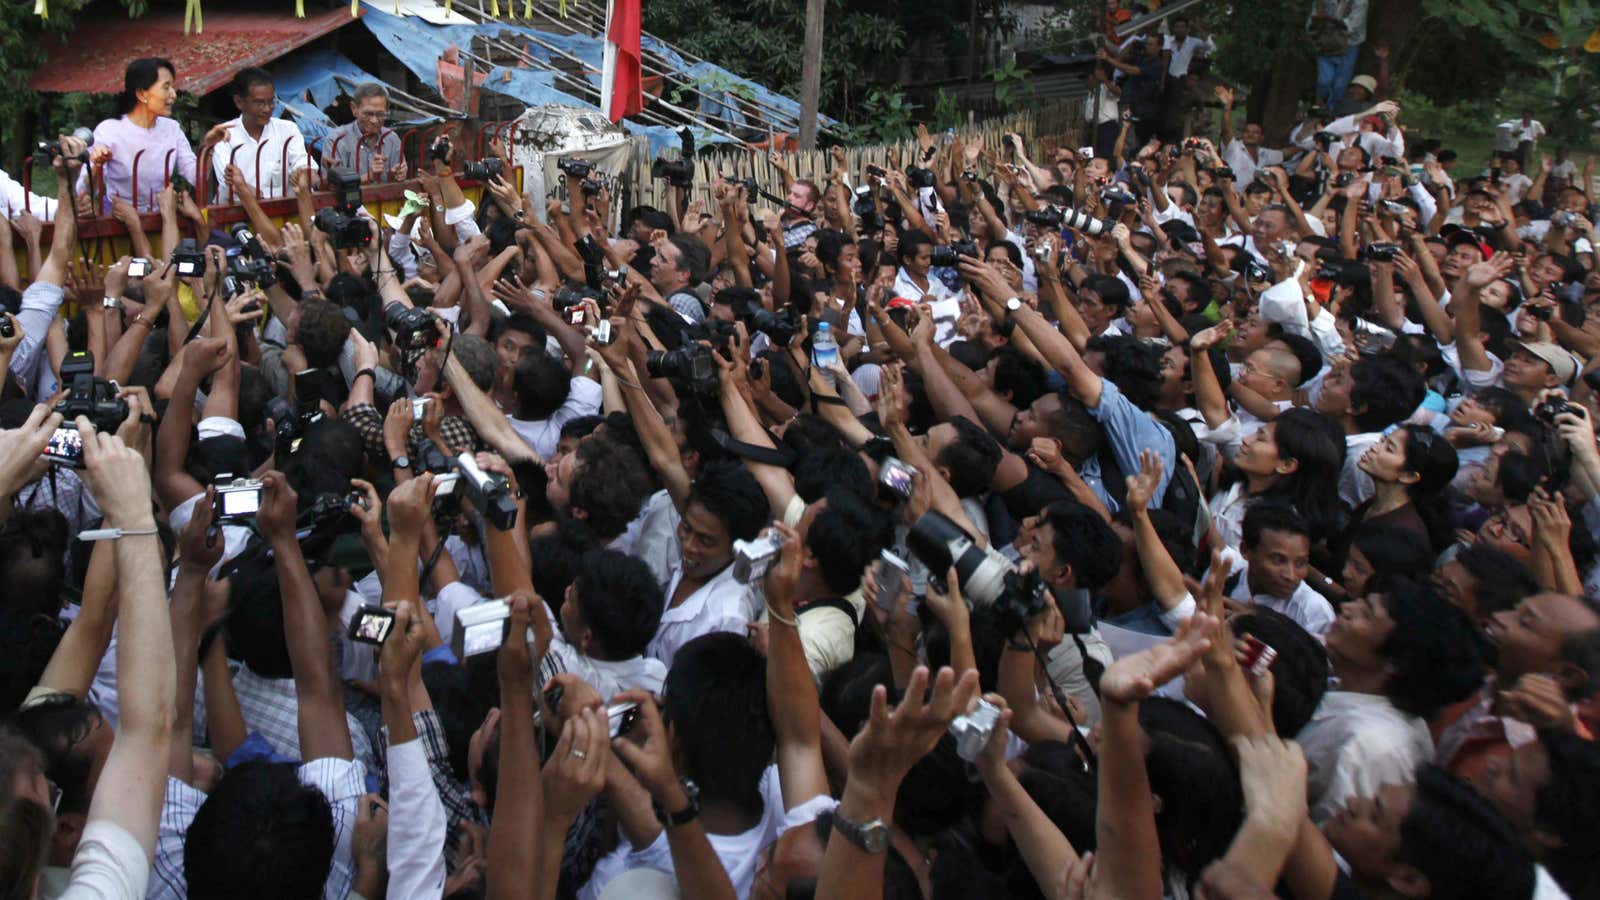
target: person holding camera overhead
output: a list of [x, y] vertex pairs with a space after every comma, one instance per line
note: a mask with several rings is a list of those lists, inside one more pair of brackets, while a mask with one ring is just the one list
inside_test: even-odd
[[[180, 123], [171, 117], [177, 96], [174, 64], [162, 58], [139, 58], [130, 63], [125, 71], [123, 92], [116, 97], [117, 117], [100, 122], [94, 130], [90, 162], [103, 173], [104, 189], [100, 212], [110, 212], [113, 198], [128, 201], [140, 212], [158, 211], [157, 196], [168, 180], [180, 177], [192, 184], [196, 176], [196, 156]], [[203, 146], [211, 146], [225, 134], [219, 125], [206, 134]], [[80, 176], [79, 189], [86, 192], [90, 175], [87, 167]]]
[[225, 130], [225, 137], [218, 141], [211, 160], [218, 202], [239, 203], [238, 194], [226, 178], [229, 165], [237, 169], [245, 184], [253, 188], [261, 200], [291, 195], [290, 174], [310, 165], [300, 129], [290, 121], [272, 116], [277, 100], [270, 74], [261, 68], [251, 67], [239, 71], [229, 88], [232, 100], [241, 115], [216, 127]]

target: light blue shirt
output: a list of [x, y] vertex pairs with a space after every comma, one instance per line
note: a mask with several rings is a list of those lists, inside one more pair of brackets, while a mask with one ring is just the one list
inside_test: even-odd
[[[1126, 398], [1111, 380], [1103, 379], [1099, 406], [1087, 408], [1091, 416], [1101, 423], [1104, 433], [1116, 460], [1124, 475], [1131, 475], [1140, 472], [1140, 450], [1151, 449], [1158, 453], [1164, 465], [1162, 475], [1150, 502], [1151, 508], [1159, 508], [1176, 465], [1176, 445], [1171, 432], [1149, 413], [1141, 409]], [[1107, 495], [1099, 477], [1090, 482], [1090, 475], [1101, 476], [1098, 459], [1092, 456], [1080, 469], [1080, 474], [1097, 492], [1113, 514], [1119, 510]]]

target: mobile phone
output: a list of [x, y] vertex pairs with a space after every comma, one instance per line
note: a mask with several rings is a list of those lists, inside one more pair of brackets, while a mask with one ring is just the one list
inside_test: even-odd
[[1266, 672], [1276, 657], [1277, 651], [1254, 636], [1247, 634], [1240, 638], [1244, 646], [1238, 653], [1237, 658], [1240, 666], [1253, 675], [1260, 676]]
[[425, 397], [416, 397], [411, 400], [414, 420], [420, 421], [425, 416], [428, 404], [430, 403], [431, 398]]
[[1086, 160], [1092, 160], [1095, 156], [1095, 149], [1091, 146], [1085, 146], [1079, 148], [1078, 152], [1081, 157]]
[[358, 609], [351, 619], [348, 630], [348, 638], [354, 642], [381, 646], [386, 640], [393, 627], [395, 619], [393, 611], [379, 606], [368, 605]]
[[596, 342], [601, 345], [610, 345], [614, 340], [614, 336], [612, 330], [611, 322], [606, 319], [601, 319], [597, 324], [593, 332]]
[[143, 278], [150, 272], [150, 264], [147, 259], [135, 258], [130, 261], [127, 276], [130, 278]]
[[885, 458], [880, 467], [879, 485], [885, 491], [900, 501], [908, 500], [912, 493], [916, 469], [893, 456]]
[[607, 710], [610, 735], [612, 739], [627, 735], [636, 725], [640, 715], [637, 702], [612, 705]]
[[72, 468], [83, 468], [83, 453], [81, 436], [75, 427], [65, 426], [56, 428], [42, 455], [54, 463]]
[[909, 577], [909, 566], [901, 557], [889, 550], [884, 550], [875, 564], [874, 577], [878, 590], [876, 605], [886, 613], [892, 613], [899, 600], [903, 582], [901, 577]]

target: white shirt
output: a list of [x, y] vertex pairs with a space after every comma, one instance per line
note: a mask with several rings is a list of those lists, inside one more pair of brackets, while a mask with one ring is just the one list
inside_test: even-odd
[[1308, 723], [1296, 737], [1308, 762], [1308, 782], [1311, 818], [1319, 825], [1340, 810], [1350, 797], [1373, 798], [1384, 784], [1412, 784], [1417, 766], [1433, 758], [1433, 743], [1426, 722], [1399, 711], [1384, 696], [1335, 690], [1328, 691]]
[[603, 396], [601, 385], [590, 378], [580, 376], [571, 378], [569, 393], [564, 403], [545, 420], [522, 420], [511, 416], [507, 417], [512, 427], [530, 448], [542, 458], [547, 460], [555, 456], [561, 430], [567, 422], [580, 417], [599, 413]]
[[[731, 563], [676, 607], [668, 606], [663, 612], [660, 626], [647, 648], [647, 655], [670, 667], [674, 655], [682, 646], [699, 636], [721, 631], [743, 635], [751, 618], [750, 589], [733, 579]], [[672, 574], [665, 595], [669, 605], [682, 579], [682, 559], [674, 562]]]
[[1523, 120], [1509, 120], [1500, 124], [1497, 128], [1509, 131], [1518, 141], [1537, 141], [1546, 134], [1546, 128], [1537, 120], [1528, 120], [1525, 124]]
[[19, 218], [25, 211], [30, 212], [41, 221], [47, 223], [53, 221], [58, 200], [53, 197], [44, 197], [24, 189], [21, 183], [13, 179], [5, 171], [0, 171], [0, 206], [3, 206], [3, 214], [10, 219]]
[[1329, 601], [1301, 580], [1290, 597], [1284, 598], [1268, 594], [1253, 593], [1249, 584], [1248, 563], [1233, 547], [1224, 547], [1222, 551], [1223, 559], [1230, 567], [1230, 580], [1234, 574], [1240, 576], [1229, 595], [1232, 599], [1273, 610], [1293, 620], [1309, 633], [1318, 637], [1325, 635], [1335, 620], [1335, 613]]
[[387, 900], [436, 900], [442, 896], [446, 873], [444, 851], [447, 817], [434, 782], [426, 751], [421, 740], [414, 738], [408, 742], [389, 745], [387, 756], [389, 817], [387, 832]]
[[[762, 775], [759, 787], [763, 803], [762, 819], [750, 830], [732, 835], [707, 834], [708, 839], [727, 873], [737, 897], [749, 898], [763, 851], [788, 830], [810, 824], [821, 814], [837, 807], [837, 801], [822, 793], [785, 810], [777, 765], [769, 765]], [[650, 846], [634, 849], [624, 840], [615, 850], [597, 863], [589, 882], [578, 891], [579, 900], [597, 900], [608, 882], [628, 870], [642, 867], [675, 873], [664, 828]]]
[[926, 291], [917, 286], [905, 269], [900, 268], [894, 286], [894, 296], [931, 304], [936, 325], [935, 342], [942, 346], [954, 341], [957, 335], [956, 328], [961, 313], [959, 296], [949, 290], [939, 278], [930, 273], [927, 277], [928, 287]]
[[[214, 148], [212, 159], [218, 198], [227, 204], [238, 201], [225, 179], [225, 171], [230, 162], [240, 170], [246, 182], [262, 200], [285, 197], [292, 194], [286, 178], [296, 170], [310, 166], [302, 135], [298, 127], [285, 119], [273, 118], [266, 123], [259, 139], [250, 136], [238, 117], [225, 124], [231, 127], [228, 136]], [[261, 168], [258, 178], [257, 165], [258, 154]]]
[[1346, 436], [1346, 452], [1339, 480], [1339, 496], [1342, 503], [1352, 509], [1364, 502], [1372, 496], [1375, 490], [1371, 477], [1359, 468], [1359, 460], [1366, 450], [1380, 440], [1384, 435], [1380, 432], [1367, 432]]
[[1180, 44], [1172, 35], [1167, 35], [1163, 41], [1163, 50], [1171, 53], [1168, 73], [1170, 77], [1180, 78], [1186, 75], [1194, 55], [1202, 50], [1208, 55], [1214, 48], [1214, 43], [1209, 36], [1203, 39], [1192, 36], [1185, 37]]
[[137, 900], [144, 897], [149, 881], [151, 865], [144, 849], [132, 835], [116, 823], [101, 819], [92, 819], [85, 827], [73, 856], [68, 883], [64, 892], [57, 895], [64, 900]]
[[1284, 152], [1257, 145], [1255, 158], [1251, 157], [1248, 149], [1238, 138], [1234, 138], [1223, 149], [1223, 159], [1234, 170], [1236, 183], [1247, 185], [1254, 179], [1258, 169], [1282, 164], [1285, 158]]

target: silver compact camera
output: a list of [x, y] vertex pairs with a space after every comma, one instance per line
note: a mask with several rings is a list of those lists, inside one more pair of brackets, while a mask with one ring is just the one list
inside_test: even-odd
[[733, 577], [740, 583], [746, 585], [759, 581], [770, 568], [781, 550], [782, 544], [781, 538], [777, 533], [769, 531], [750, 541], [735, 540], [734, 545]]
[[221, 476], [215, 483], [217, 506], [215, 517], [219, 523], [239, 523], [254, 518], [260, 506], [263, 482], [259, 480], [226, 476]]
[[[509, 604], [503, 600], [493, 600], [462, 608], [456, 612], [455, 630], [452, 635], [451, 646], [452, 651], [458, 659], [464, 660], [471, 656], [497, 651], [503, 643], [511, 610]], [[535, 641], [531, 625], [526, 632], [530, 645]]]
[[970, 712], [955, 718], [951, 723], [948, 730], [956, 741], [958, 755], [964, 760], [970, 763], [975, 762], [988, 743], [999, 718], [1001, 710], [996, 706], [980, 698], [975, 708]]

